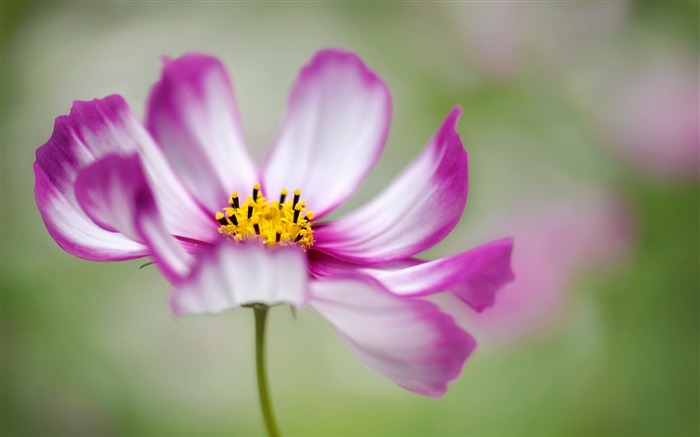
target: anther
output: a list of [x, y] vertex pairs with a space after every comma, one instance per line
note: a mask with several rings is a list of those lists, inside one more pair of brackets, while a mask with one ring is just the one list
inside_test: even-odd
[[240, 207], [239, 202], [237, 190], [236, 192], [235, 190], [232, 194], [230, 201], [231, 206], [236, 209]]
[[260, 188], [260, 184], [259, 183], [255, 183], [253, 190], [252, 196], [254, 201], [257, 201], [258, 196]]
[[282, 207], [286, 199], [286, 197], [288, 193], [286, 189], [282, 189], [281, 191], [279, 203], [279, 209], [282, 209]]
[[301, 204], [298, 204], [294, 211], [293, 222], [294, 223], [296, 224], [298, 221], [299, 216], [302, 208]]
[[237, 241], [241, 241], [251, 238], [259, 239], [265, 246], [272, 247], [279, 245], [300, 244], [304, 250], [313, 245], [312, 224], [314, 214], [306, 209], [306, 202], [301, 199], [301, 193], [299, 189], [294, 190], [294, 197], [290, 199], [291, 192], [286, 189], [280, 190], [279, 203], [264, 199], [260, 184], [256, 183], [253, 187], [251, 195], [246, 196], [241, 203], [238, 192], [234, 191], [228, 200], [229, 205], [215, 214], [215, 218], [220, 225], [219, 232]]
[[223, 213], [219, 212], [217, 212], [216, 215], [216, 219], [222, 226], [228, 225], [228, 223]]
[[294, 208], [297, 204], [299, 202], [300, 196], [301, 194], [300, 189], [295, 189], [294, 194], [293, 202], [292, 204], [292, 208]]
[[236, 216], [234, 211], [229, 211], [228, 215], [228, 219], [234, 224], [232, 225], [238, 226], [238, 220]]

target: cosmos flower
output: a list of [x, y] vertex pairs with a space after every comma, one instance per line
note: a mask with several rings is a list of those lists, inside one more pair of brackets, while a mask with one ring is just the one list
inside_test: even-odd
[[175, 315], [212, 313], [249, 304], [311, 306], [332, 324], [348, 347], [367, 367], [409, 390], [429, 397], [442, 395], [476, 345], [474, 339], [424, 296], [445, 291], [454, 293], [478, 312], [493, 304], [495, 291], [513, 278], [510, 268], [511, 239], [500, 240], [450, 257], [426, 262], [413, 257], [441, 241], [457, 225], [467, 200], [467, 155], [456, 129], [461, 110], [453, 109], [420, 155], [395, 180], [366, 205], [335, 221], [322, 220], [352, 194], [382, 153], [390, 122], [391, 102], [387, 87], [355, 54], [329, 49], [315, 55], [296, 80], [276, 139], [261, 168], [256, 167], [246, 151], [231, 83], [220, 60], [196, 53], [166, 62], [159, 82], [151, 89], [145, 123], [139, 122], [120, 95], [74, 104], [69, 115], [57, 117], [51, 139], [37, 150], [35, 169], [37, 204], [50, 234], [63, 249], [78, 257], [98, 261], [117, 261], [149, 256], [173, 287], [170, 304]]

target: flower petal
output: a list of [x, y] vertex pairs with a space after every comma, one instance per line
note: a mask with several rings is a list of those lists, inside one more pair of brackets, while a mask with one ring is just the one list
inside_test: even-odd
[[317, 218], [329, 212], [350, 196], [376, 162], [384, 147], [391, 118], [391, 100], [387, 87], [381, 79], [367, 68], [360, 58], [354, 54], [337, 50], [326, 50], [320, 52], [301, 70], [290, 96], [281, 129], [264, 168], [264, 187], [268, 195], [276, 195], [283, 188], [291, 190], [300, 189], [309, 209], [313, 211]]
[[384, 263], [408, 257], [431, 247], [443, 239], [458, 223], [466, 203], [468, 188], [468, 158], [456, 129], [456, 125], [461, 114], [461, 109], [457, 107], [450, 112], [437, 132], [420, 156], [388, 187], [372, 201], [360, 209], [337, 221], [317, 227], [315, 234], [317, 249], [347, 260], [363, 263]]
[[360, 272], [376, 279], [391, 293], [402, 296], [424, 296], [444, 291], [452, 291], [478, 313], [494, 305], [496, 291], [514, 279], [510, 263], [513, 244], [512, 237], [492, 242], [464, 252], [448, 257], [426, 262], [414, 259], [410, 259], [379, 265], [361, 265], [350, 263], [325, 255], [314, 253], [311, 263], [311, 271], [320, 276], [329, 276], [346, 275], [353, 272]]
[[80, 206], [87, 215], [99, 226], [111, 232], [118, 232], [135, 241], [142, 241], [136, 230], [135, 218], [139, 211], [150, 212], [157, 209], [152, 202], [152, 196], [145, 180], [137, 155], [126, 157], [112, 154], [102, 158], [81, 170], [75, 181], [75, 195]]
[[96, 223], [105, 229], [120, 233], [149, 247], [149, 254], [153, 255], [160, 270], [171, 280], [182, 277], [188, 272], [192, 260], [185, 250], [167, 231], [160, 215], [152, 192], [148, 184], [138, 154], [127, 157], [116, 155], [107, 155], [81, 171], [76, 179], [75, 191], [78, 202], [87, 215]]
[[79, 206], [72, 190], [62, 191], [39, 165], [35, 162], [34, 166], [35, 178], [35, 193], [36, 201], [48, 231], [53, 238], [61, 248], [75, 256], [85, 259], [96, 261], [114, 261], [130, 259], [146, 256], [149, 252], [146, 246], [121, 234], [108, 231], [94, 223]]
[[369, 278], [314, 280], [311, 284], [311, 303], [335, 328], [351, 351], [369, 368], [406, 389], [425, 396], [438, 397], [445, 393], [447, 384], [458, 377], [464, 362], [476, 346], [473, 338], [456, 325], [450, 316], [442, 312], [433, 304], [420, 299], [395, 296], [384, 290], [382, 286]]
[[151, 138], [120, 96], [113, 95], [87, 102], [75, 101], [69, 115], [57, 117], [51, 138], [37, 150], [35, 166], [36, 184], [35, 192], [39, 209], [50, 233], [63, 248], [74, 255], [93, 260], [112, 260], [133, 258], [143, 253], [141, 245], [129, 244], [125, 238], [109, 234], [91, 221], [79, 209], [74, 190], [74, 183], [79, 171], [107, 154], [118, 153], [125, 154], [140, 153], [146, 174], [170, 233], [200, 241], [209, 241], [218, 235], [212, 217], [207, 216], [184, 188], [169, 166]]
[[198, 54], [189, 54], [172, 61], [166, 61], [160, 81], [152, 88], [148, 104], [147, 125], [171, 164], [187, 186], [210, 211], [216, 211], [224, 205], [233, 190], [249, 191], [257, 180], [255, 167], [246, 151], [232, 85], [224, 66], [217, 58]]
[[308, 278], [306, 256], [301, 250], [294, 246], [281, 247], [272, 252], [256, 241], [238, 244], [231, 241], [222, 241], [222, 243], [202, 255], [188, 278], [178, 283], [171, 296], [171, 306], [176, 316], [201, 313], [215, 313], [246, 304], [259, 303], [270, 305], [285, 303], [299, 307], [306, 303]]

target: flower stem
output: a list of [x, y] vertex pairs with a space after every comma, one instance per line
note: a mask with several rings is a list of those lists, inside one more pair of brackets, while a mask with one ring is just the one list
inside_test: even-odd
[[265, 370], [264, 354], [265, 328], [267, 313], [270, 307], [260, 304], [254, 304], [253, 307], [255, 318], [256, 346], [256, 361], [257, 379], [260, 404], [264, 421], [268, 436], [273, 437], [278, 437], [279, 433], [276, 424], [272, 410], [268, 388]]

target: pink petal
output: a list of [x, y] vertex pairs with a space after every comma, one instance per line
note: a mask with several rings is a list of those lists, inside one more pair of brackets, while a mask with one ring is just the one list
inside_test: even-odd
[[145, 176], [138, 155], [127, 157], [116, 155], [109, 155], [82, 170], [78, 175], [75, 185], [75, 191], [78, 202], [87, 215], [96, 223], [105, 229], [120, 233], [149, 247], [151, 253], [154, 257], [159, 268], [171, 279], [182, 277], [188, 272], [191, 258], [172, 236], [168, 234]]
[[459, 376], [464, 362], [476, 346], [474, 339], [455, 324], [452, 318], [439, 310], [435, 305], [420, 299], [398, 297], [388, 292], [379, 284], [368, 278], [364, 279], [327, 279], [311, 282], [311, 303], [335, 328], [351, 351], [369, 368], [406, 389], [425, 396], [438, 397], [445, 393], [447, 384]]
[[315, 234], [316, 240], [315, 248], [340, 258], [361, 263], [384, 263], [409, 257], [431, 247], [443, 239], [458, 223], [466, 203], [468, 188], [468, 158], [456, 129], [456, 125], [461, 114], [461, 109], [455, 107], [448, 115], [440, 128], [420, 156], [388, 187], [372, 201], [353, 213], [332, 223], [317, 227]]
[[451, 15], [459, 25], [456, 31], [466, 50], [466, 54], [470, 64], [492, 78], [504, 80], [510, 79], [520, 72], [527, 51], [528, 37], [527, 21], [524, 17], [529, 17], [530, 10], [525, 2], [461, 2], [454, 4]]
[[130, 259], [146, 256], [149, 252], [146, 246], [121, 234], [108, 231], [94, 223], [79, 206], [72, 189], [62, 192], [41, 167], [35, 162], [34, 167], [36, 185], [35, 190], [36, 201], [48, 231], [58, 245], [66, 251], [80, 258], [98, 261], [113, 261]]
[[171, 306], [176, 316], [203, 313], [214, 313], [252, 303], [260, 303], [271, 305], [285, 303], [299, 307], [306, 304], [308, 275], [305, 254], [295, 246], [281, 247], [271, 251], [255, 241], [248, 243], [236, 243], [232, 241], [223, 241], [217, 246], [203, 254], [188, 278], [175, 283], [176, 287], [171, 296]]
[[383, 149], [387, 135], [391, 117], [391, 102], [388, 90], [383, 81], [366, 67], [359, 57], [354, 54], [337, 50], [320, 51], [302, 70], [292, 90], [279, 134], [265, 165], [264, 174], [264, 184], [267, 196], [275, 196], [284, 188], [289, 190], [300, 189], [309, 209], [315, 213], [317, 218], [329, 212], [349, 197], [374, 165]]
[[402, 296], [424, 296], [445, 291], [453, 292], [476, 311], [480, 312], [494, 304], [496, 291], [514, 279], [510, 264], [513, 241], [510, 237], [489, 243], [453, 256], [426, 262], [414, 259], [409, 259], [381, 265], [362, 265], [345, 262], [329, 256], [316, 253], [312, 258], [311, 269], [316, 275], [323, 276], [346, 275], [353, 272], [360, 272], [376, 279], [391, 293]]
[[198, 54], [189, 54], [172, 61], [166, 61], [160, 81], [152, 88], [148, 104], [147, 123], [149, 130], [157, 140], [168, 160], [187, 186], [210, 211], [216, 211], [225, 205], [232, 191], [248, 192], [257, 180], [255, 167], [246, 150], [231, 82], [222, 63], [216, 58]]
[[113, 260], [133, 258], [144, 255], [142, 246], [108, 232], [94, 223], [81, 211], [75, 196], [74, 187], [75, 179], [81, 170], [103, 156], [114, 153], [127, 154], [140, 153], [149, 183], [153, 189], [159, 209], [163, 212], [169, 233], [197, 240], [206, 241], [216, 236], [216, 226], [212, 224], [212, 218], [205, 214], [184, 188], [169, 166], [151, 138], [120, 96], [115, 95], [88, 102], [75, 101], [69, 115], [57, 117], [51, 138], [37, 150], [34, 167], [36, 180], [35, 193], [39, 209], [50, 233], [65, 250], [79, 257], [96, 260]]

